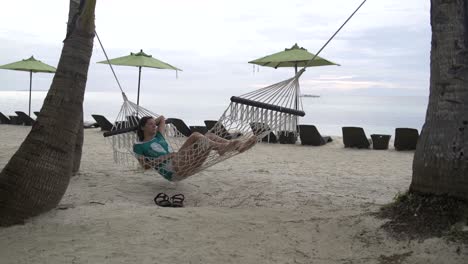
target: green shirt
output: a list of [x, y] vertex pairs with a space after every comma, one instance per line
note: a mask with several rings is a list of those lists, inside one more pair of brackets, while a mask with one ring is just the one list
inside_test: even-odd
[[161, 156], [166, 155], [170, 153], [168, 144], [162, 134], [158, 131], [156, 135], [153, 139], [148, 141], [138, 142], [134, 144], [133, 151], [138, 154], [143, 156], [157, 158]]
[[[134, 143], [133, 150], [136, 154], [141, 155], [147, 157], [157, 158], [166, 155], [170, 153], [169, 146], [165, 139], [163, 135], [158, 131], [155, 137], [152, 140], [141, 142]], [[171, 181], [173, 173], [171, 163], [169, 159], [158, 164], [155, 168], [162, 176]]]

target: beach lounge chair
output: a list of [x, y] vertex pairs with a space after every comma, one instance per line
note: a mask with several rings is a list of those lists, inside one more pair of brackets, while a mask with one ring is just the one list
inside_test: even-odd
[[322, 136], [314, 125], [299, 125], [301, 144], [304, 145], [320, 146], [332, 141], [332, 138], [328, 136]]
[[18, 116], [18, 117], [19, 124], [22, 124], [26, 126], [32, 126], [35, 121], [34, 119], [33, 119], [28, 115], [21, 111], [15, 111], [15, 112]]
[[22, 123], [20, 121], [19, 117], [16, 115], [10, 115], [8, 116], [10, 120], [10, 124], [15, 125], [22, 125]]
[[[95, 122], [84, 121], [83, 123], [83, 127], [86, 129], [91, 128], [99, 127], [97, 123]], [[40, 112], [39, 111], [34, 111], [33, 113], [37, 116], [35, 117], [39, 117]]]
[[0, 124], [11, 124], [11, 120], [6, 116], [2, 113], [0, 111]]
[[378, 150], [384, 150], [388, 149], [388, 145], [391, 137], [391, 135], [381, 134], [371, 134], [371, 138], [373, 147], [373, 149]]
[[203, 135], [207, 133], [208, 132], [208, 128], [207, 130], [206, 126], [189, 126], [190, 130], [193, 132], [197, 132], [203, 134]]
[[394, 148], [397, 150], [414, 150], [416, 149], [417, 141], [418, 143], [419, 134], [417, 129], [409, 128], [396, 128], [395, 131], [395, 135]]
[[278, 134], [279, 134], [279, 138], [278, 140], [280, 144], [295, 144], [298, 138], [296, 131], [279, 131]]
[[[205, 120], [204, 122], [208, 131], [212, 132], [215, 134], [228, 140], [237, 138], [242, 135], [240, 132], [229, 133], [222, 123], [218, 123], [218, 121], [212, 120]], [[216, 130], [216, 134], [215, 132]]]
[[92, 116], [95, 120], [99, 126], [100, 128], [101, 126], [101, 131], [111, 131], [113, 126], [113, 125], [108, 119], [101, 115], [99, 115], [93, 114]]
[[180, 133], [187, 137], [188, 137], [193, 133], [183, 120], [176, 118], [167, 118], [166, 121], [167, 124], [171, 124], [175, 126]]
[[270, 133], [264, 137], [262, 138], [262, 142], [275, 143], [279, 142], [278, 141], [278, 138], [271, 130], [267, 124], [258, 122], [253, 122], [255, 123], [250, 123], [250, 126], [255, 136], [262, 134], [266, 131], [270, 130]]
[[83, 124], [83, 128], [86, 129], [99, 127], [97, 123], [96, 122], [84, 121]]
[[369, 148], [371, 143], [371, 141], [367, 138], [363, 128], [359, 127], [342, 127], [343, 139], [343, 141], [345, 148]]

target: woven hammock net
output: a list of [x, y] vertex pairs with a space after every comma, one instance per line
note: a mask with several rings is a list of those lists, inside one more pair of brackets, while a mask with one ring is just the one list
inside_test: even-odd
[[[140, 118], [147, 116], [158, 117], [160, 116], [128, 100], [123, 93], [124, 102], [111, 131], [104, 134], [113, 145], [113, 153], [114, 161], [120, 164], [137, 166], [141, 168], [152, 167], [157, 172], [171, 161], [172, 168], [176, 168], [170, 180], [179, 181], [199, 172], [222, 161], [241, 153], [256, 142], [267, 139], [273, 132], [277, 135], [281, 133], [296, 136], [298, 120], [298, 116], [304, 116], [302, 104], [299, 98], [300, 92], [298, 79], [305, 70], [301, 70], [293, 78], [238, 96], [231, 97], [231, 103], [219, 119], [204, 136], [198, 135], [193, 144], [184, 144], [190, 134], [180, 128], [180, 124], [167, 119], [164, 136], [169, 145], [170, 151], [175, 154], [157, 158], [142, 157], [133, 152], [133, 146], [138, 140], [136, 132]], [[213, 142], [220, 144], [226, 148], [213, 147]]]

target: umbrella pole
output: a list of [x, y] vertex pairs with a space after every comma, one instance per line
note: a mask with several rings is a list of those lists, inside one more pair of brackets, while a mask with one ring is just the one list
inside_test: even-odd
[[142, 68], [140, 65], [139, 70], [138, 85], [137, 101], [137, 116], [138, 114], [139, 109], [139, 105], [140, 89], [141, 73], [141, 68]]
[[32, 71], [30, 71], [30, 85], [29, 100], [29, 110], [28, 115], [31, 116], [31, 100], [32, 84]]
[[[299, 92], [298, 87], [296, 91], [295, 106], [295, 110], [298, 110], [298, 100]], [[295, 68], [295, 75], [297, 75], [297, 63], [296, 61]], [[297, 121], [297, 116], [296, 119]]]
[[[295, 102], [295, 110], [298, 110], [299, 91], [299, 86], [297, 86]], [[298, 116], [296, 116], [295, 119], [296, 123], [295, 121], [295, 127], [293, 128], [295, 132], [295, 136], [297, 136], [298, 132]], [[296, 76], [298, 71], [297, 68], [297, 63], [296, 61], [295, 68], [295, 74]]]

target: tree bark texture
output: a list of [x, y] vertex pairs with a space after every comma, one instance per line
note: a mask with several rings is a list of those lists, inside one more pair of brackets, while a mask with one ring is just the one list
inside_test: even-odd
[[431, 0], [431, 16], [432, 36], [430, 64], [430, 95], [426, 118], [416, 150], [413, 163], [413, 175], [410, 190], [439, 195], [446, 194], [468, 200], [468, 0]]
[[[45, 99], [39, 116], [25, 140], [0, 173], [0, 226], [6, 226], [21, 223], [26, 219], [52, 209], [57, 206], [67, 189], [73, 168], [78, 134], [82, 123], [82, 107], [87, 78], [87, 74], [93, 47], [94, 31], [94, 13], [96, 0], [86, 0], [73, 25], [69, 23], [67, 37], [64, 42], [61, 57], [50, 89]], [[70, 1], [70, 9], [74, 8], [74, 1]]]

